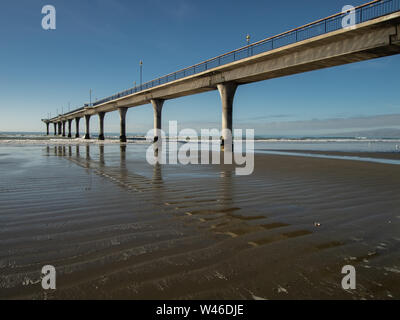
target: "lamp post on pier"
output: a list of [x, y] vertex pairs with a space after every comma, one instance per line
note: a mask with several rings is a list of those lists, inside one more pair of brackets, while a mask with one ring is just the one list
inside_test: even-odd
[[[251, 35], [247, 34], [246, 39], [247, 46], [249, 46], [250, 42], [250, 36]], [[247, 50], [247, 54], [249, 57], [250, 53], [250, 48], [248, 48]]]
[[142, 88], [142, 82], [143, 68], [143, 62], [141, 59], [139, 65], [140, 63], [140, 85]]

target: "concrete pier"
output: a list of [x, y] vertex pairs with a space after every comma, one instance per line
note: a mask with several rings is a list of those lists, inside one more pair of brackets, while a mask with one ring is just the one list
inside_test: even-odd
[[63, 120], [62, 123], [62, 136], [65, 137], [66, 135], [66, 120]]
[[99, 124], [100, 130], [98, 138], [99, 140], [103, 140], [105, 139], [104, 136], [104, 122], [105, 112], [100, 112], [98, 113], [99, 119]]
[[85, 127], [86, 129], [84, 139], [90, 139], [90, 121], [91, 115], [85, 115], [85, 119], [86, 127]]
[[73, 119], [68, 119], [68, 138], [72, 138], [72, 130], [71, 126], [72, 128], [72, 123]]
[[[77, 119], [77, 136], [79, 118], [85, 117], [86, 123], [86, 131], [85, 138], [90, 140], [89, 127], [90, 116], [98, 114], [100, 118], [100, 140], [104, 135], [104, 114], [119, 110], [120, 118], [120, 142], [126, 142], [126, 113], [128, 109], [151, 103], [154, 110], [154, 142], [159, 142], [159, 134], [157, 130], [161, 129], [163, 102], [168, 100], [215, 90], [219, 91], [222, 104], [222, 132], [221, 146], [227, 152], [232, 145], [232, 117], [234, 97], [238, 86], [271, 79], [362, 61], [393, 55], [400, 54], [400, 6], [396, 1], [396, 7], [388, 8], [383, 0], [358, 7], [357, 12], [364, 14], [358, 23], [350, 28], [332, 27], [332, 17], [341, 17], [341, 13], [263, 40], [245, 47], [230, 52], [151, 81], [145, 86], [130, 89], [100, 100], [93, 104], [85, 104], [80, 108], [54, 118], [44, 120], [59, 124], [58, 133], [61, 134], [61, 122], [71, 119]], [[325, 32], [306, 38], [306, 30], [313, 32], [325, 24]], [[287, 44], [282, 43], [283, 38], [288, 40]], [[383, 15], [378, 14], [377, 8], [382, 11]]]
[[75, 119], [76, 127], [76, 132], [75, 137], [78, 138], [80, 137], [79, 131], [79, 127], [80, 117], [76, 117]]
[[233, 141], [232, 138], [233, 133], [232, 132], [233, 127], [232, 126], [232, 117], [234, 96], [238, 85], [233, 82], [227, 82], [229, 83], [219, 84], [217, 86], [221, 98], [222, 104], [222, 129], [221, 148], [226, 148], [224, 147], [232, 146]]
[[60, 120], [58, 123], [58, 136], [62, 135], [62, 124]]
[[154, 115], [154, 142], [156, 142], [160, 139], [159, 134], [159, 130], [161, 130], [162, 126], [162, 109], [164, 102], [164, 100], [160, 99], [151, 99], [151, 103], [153, 107]]
[[46, 122], [46, 124], [47, 136], [49, 136], [49, 128], [50, 122]]
[[120, 142], [125, 142], [127, 141], [126, 134], [126, 115], [128, 108], [119, 108], [120, 120]]
[[57, 136], [57, 123], [54, 122], [53, 124], [54, 126], [54, 136]]

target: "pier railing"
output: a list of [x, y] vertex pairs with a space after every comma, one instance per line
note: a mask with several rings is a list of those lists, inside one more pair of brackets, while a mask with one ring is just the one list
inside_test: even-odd
[[[196, 74], [262, 53], [270, 51], [284, 46], [342, 29], [342, 20], [349, 12], [341, 12], [328, 17], [288, 31], [280, 34], [254, 43], [205, 61], [166, 75], [105, 98], [96, 101], [93, 106], [99, 105], [113, 100], [164, 84]], [[356, 25], [394, 12], [400, 11], [400, 0], [375, 0], [359, 6], [354, 9]]]
[[75, 112], [79, 111], [84, 110], [85, 107], [81, 107], [79, 108], [78, 108], [63, 114], [63, 116], [66, 116]]

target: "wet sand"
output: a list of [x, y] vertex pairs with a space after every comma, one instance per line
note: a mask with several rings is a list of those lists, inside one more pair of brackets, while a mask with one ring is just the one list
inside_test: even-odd
[[[236, 176], [232, 165], [172, 165], [150, 166], [143, 158], [143, 146], [94, 145], [16, 146], [7, 145], [0, 148], [0, 298], [5, 299], [323, 299], [400, 299], [400, 166], [396, 165], [341, 160], [256, 154], [255, 171], [251, 176]], [[57, 270], [57, 290], [44, 292], [39, 284], [42, 265], [54, 265]], [[355, 266], [357, 273], [357, 289], [346, 291], [341, 288], [341, 268], [348, 264]]]

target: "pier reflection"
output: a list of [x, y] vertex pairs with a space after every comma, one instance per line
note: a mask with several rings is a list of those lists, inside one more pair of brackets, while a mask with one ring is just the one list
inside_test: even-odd
[[154, 188], [159, 189], [161, 188], [163, 183], [162, 174], [162, 169], [160, 164], [158, 163], [157, 162], [154, 166], [153, 171], [152, 182], [152, 186], [153, 184]]
[[218, 183], [219, 198], [221, 206], [225, 208], [231, 207], [232, 206], [233, 198], [233, 185], [234, 187], [233, 180], [233, 174], [234, 174], [232, 170], [224, 170], [220, 172], [220, 177]]
[[121, 172], [126, 170], [126, 147], [127, 149], [126, 145], [121, 145], [120, 148], [120, 164]]
[[86, 146], [86, 160], [88, 161], [88, 165], [90, 160], [91, 160], [90, 153], [90, 146], [88, 143]]
[[[138, 161], [133, 151], [130, 158], [128, 154], [128, 148], [126, 144], [107, 146], [101, 143], [97, 146], [86, 144], [84, 145], [75, 145], [75, 153], [72, 146], [58, 146], [54, 148], [56, 156], [64, 156], [68, 153], [67, 159], [88, 170], [88, 173], [99, 175], [127, 191], [139, 195], [147, 202], [155, 205], [161, 212], [193, 218], [200, 223], [200, 227], [208, 229], [215, 234], [223, 234], [235, 238], [251, 233], [257, 233], [265, 229], [261, 223], [267, 216], [261, 215], [249, 214], [243, 210], [241, 198], [243, 191], [235, 193], [235, 187], [239, 187], [243, 180], [236, 177], [234, 167], [229, 165], [223, 165], [219, 167], [211, 166], [207, 169], [198, 171], [199, 167], [184, 166], [174, 168], [166, 167], [158, 162], [151, 166], [144, 161]], [[163, 177], [163, 169], [167, 172], [172, 172], [168, 184]], [[80, 153], [82, 146], [85, 150], [85, 154], [82, 158]], [[107, 163], [105, 159], [106, 146], [107, 148]], [[196, 179], [196, 174], [200, 172], [200, 177]], [[207, 173], [205, 178], [202, 173]], [[260, 219], [260, 224], [255, 220]]]
[[104, 145], [100, 144], [99, 147], [99, 164], [102, 169], [105, 165], [104, 150]]

